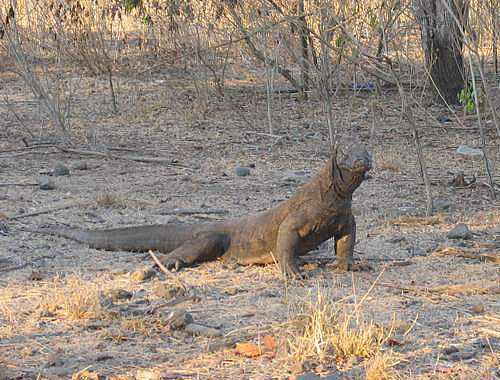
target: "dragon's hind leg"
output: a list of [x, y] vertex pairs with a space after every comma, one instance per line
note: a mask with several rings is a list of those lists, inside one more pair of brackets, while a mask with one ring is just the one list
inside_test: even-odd
[[228, 246], [228, 238], [226, 235], [217, 233], [217, 234], [211, 233], [213, 234], [202, 234], [185, 243], [161, 258], [162, 264], [168, 269], [173, 269], [178, 270], [183, 267], [199, 261], [208, 261], [213, 260], [223, 255]]

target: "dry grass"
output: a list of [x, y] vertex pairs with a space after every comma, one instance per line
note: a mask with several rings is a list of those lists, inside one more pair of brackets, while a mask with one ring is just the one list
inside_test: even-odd
[[123, 209], [129, 208], [136, 209], [142, 209], [148, 206], [149, 204], [148, 202], [140, 200], [124, 198], [124, 197], [118, 194], [114, 193], [110, 191], [104, 191], [106, 192], [101, 192], [96, 195], [94, 203], [89, 205], [88, 207], [104, 208]]
[[311, 360], [315, 361], [340, 363], [345, 362], [354, 357], [361, 358], [370, 358], [376, 356], [389, 336], [390, 332], [379, 326], [373, 321], [365, 317], [359, 308], [354, 312], [348, 312], [345, 305], [329, 302], [325, 289], [318, 289], [316, 299], [298, 307], [302, 310], [295, 326], [299, 326], [298, 331], [292, 332], [289, 344], [292, 357], [297, 361]]
[[365, 372], [366, 380], [393, 380], [401, 378], [394, 369], [394, 367], [398, 362], [395, 358], [393, 354], [383, 353], [377, 353], [376, 355], [368, 360], [365, 366]]
[[393, 225], [400, 226], [408, 227], [423, 226], [432, 226], [445, 223], [445, 216], [441, 215], [436, 215], [428, 217], [413, 216], [409, 216], [405, 215], [406, 216], [401, 216], [396, 219], [389, 220], [388, 223]]
[[385, 170], [395, 172], [401, 172], [404, 165], [404, 161], [400, 153], [392, 150], [387, 150], [381, 154], [377, 155], [376, 166], [381, 170]]
[[95, 204], [97, 207], [108, 208], [115, 208], [122, 209], [127, 208], [127, 201], [123, 198], [117, 194], [109, 192], [101, 192], [96, 195], [95, 200]]
[[73, 275], [60, 281], [57, 280], [49, 284], [45, 285], [44, 294], [42, 296], [38, 305], [38, 311], [41, 316], [45, 316], [54, 315], [61, 319], [72, 320], [76, 320], [94, 318], [107, 318], [109, 315], [99, 301], [99, 287], [94, 283], [87, 281], [83, 281], [79, 276]]

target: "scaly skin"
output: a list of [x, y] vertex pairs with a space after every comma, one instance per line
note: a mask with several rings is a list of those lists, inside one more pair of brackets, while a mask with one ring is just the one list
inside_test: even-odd
[[337, 144], [331, 157], [319, 173], [303, 186], [289, 199], [266, 211], [252, 215], [220, 222], [195, 224], [172, 223], [161, 225], [139, 226], [95, 231], [80, 229], [43, 229], [38, 232], [61, 236], [87, 244], [93, 248], [115, 251], [119, 250], [140, 251], [156, 250], [163, 253], [162, 262], [168, 269], [177, 269], [195, 262], [213, 260], [220, 257], [224, 260], [236, 262], [240, 264], [265, 264], [277, 261], [282, 272], [289, 277], [302, 277], [295, 258], [314, 249], [321, 243], [333, 237], [335, 241], [335, 248], [338, 268], [344, 270], [356, 269], [353, 263], [353, 250], [355, 242], [356, 224], [351, 208], [352, 195], [364, 179], [365, 173], [371, 169], [371, 157], [363, 144], [354, 139], [345, 139]]

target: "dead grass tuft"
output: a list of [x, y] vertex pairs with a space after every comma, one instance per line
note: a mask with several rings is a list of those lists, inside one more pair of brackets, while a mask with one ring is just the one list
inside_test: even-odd
[[298, 320], [299, 331], [295, 331], [289, 341], [291, 356], [297, 360], [312, 360], [322, 362], [329, 361], [344, 362], [353, 357], [370, 358], [376, 355], [388, 337], [388, 333], [384, 328], [379, 326], [371, 320], [365, 318], [359, 311], [355, 314], [347, 312], [343, 305], [331, 303], [326, 296], [325, 290], [318, 289], [316, 301], [302, 306], [303, 311]]
[[392, 380], [398, 378], [396, 371], [394, 370], [394, 366], [398, 363], [394, 356], [388, 353], [378, 353], [366, 363], [365, 368], [366, 380]]
[[68, 320], [76, 320], [92, 318], [99, 318], [108, 317], [106, 310], [101, 304], [99, 300], [99, 290], [96, 284], [83, 280], [75, 275], [67, 278], [60, 282], [52, 283], [50, 291], [43, 295], [38, 306], [39, 312], [41, 316], [48, 315], [54, 315], [60, 318]]
[[116, 194], [109, 192], [101, 192], [96, 195], [95, 202], [96, 206], [102, 208], [118, 208], [122, 209], [127, 208], [127, 202], [123, 198]]
[[408, 216], [401, 216], [396, 219], [388, 220], [389, 224], [408, 227], [420, 225], [436, 225], [440, 224], [445, 223], [445, 217], [442, 215], [435, 215], [430, 217]]
[[399, 152], [391, 151], [387, 151], [377, 156], [377, 167], [382, 170], [397, 172], [401, 172], [403, 165], [403, 161], [404, 161]]

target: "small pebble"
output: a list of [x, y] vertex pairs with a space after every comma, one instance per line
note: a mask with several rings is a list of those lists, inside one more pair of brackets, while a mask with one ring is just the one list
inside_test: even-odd
[[128, 300], [132, 298], [133, 294], [130, 292], [124, 289], [112, 289], [105, 293], [105, 296], [109, 297], [111, 301], [115, 302], [123, 300]]
[[56, 186], [53, 180], [47, 177], [42, 177], [39, 182], [39, 186], [40, 190], [52, 190], [56, 189]]
[[59, 163], [54, 167], [54, 171], [53, 169], [52, 174], [54, 176], [65, 176], [70, 175], [70, 171], [68, 167], [63, 164]]
[[250, 174], [250, 168], [241, 166], [243, 167], [236, 167], [235, 171], [236, 175], [242, 177], [249, 176]]
[[452, 239], [468, 239], [472, 238], [472, 232], [471, 232], [466, 224], [461, 223], [459, 224], [447, 233], [447, 238]]
[[484, 304], [480, 303], [476, 303], [478, 304], [474, 304], [471, 308], [471, 311], [476, 314], [481, 314], [485, 312], [485, 308]]
[[75, 170], [88, 170], [88, 165], [86, 161], [81, 161], [77, 162], [72, 165], [72, 169]]

